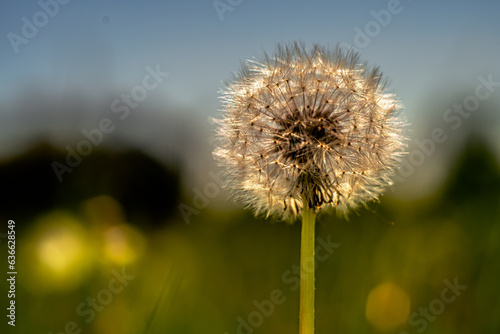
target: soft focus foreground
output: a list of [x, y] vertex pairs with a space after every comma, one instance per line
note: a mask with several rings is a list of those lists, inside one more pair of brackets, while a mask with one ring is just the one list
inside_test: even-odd
[[[191, 192], [181, 195], [175, 186], [165, 187], [165, 204], [146, 203], [146, 209], [141, 209], [140, 197], [149, 194], [156, 180], [177, 184], [177, 173], [162, 170], [156, 179], [144, 182], [144, 193], [136, 194], [138, 199], [123, 207], [125, 188], [113, 191], [103, 185], [102, 194], [81, 200], [70, 191], [59, 193], [54, 207], [35, 213], [17, 211], [18, 236], [17, 331], [27, 333], [104, 333], [172, 333], [286, 333], [295, 332], [298, 325], [298, 277], [300, 224], [269, 223], [239, 209], [222, 210], [209, 206], [191, 215], [188, 225], [176, 205], [182, 203], [192, 203]], [[350, 216], [349, 222], [329, 215], [320, 215], [317, 228], [317, 252], [316, 323], [317, 333], [493, 333], [500, 331], [498, 284], [500, 273], [497, 263], [500, 253], [499, 168], [494, 156], [480, 139], [470, 139], [456, 159], [443, 185], [435, 192], [417, 200], [399, 200], [388, 193], [381, 202]], [[81, 184], [94, 182], [91, 177], [80, 179], [75, 175], [74, 183]], [[144, 213], [156, 210], [158, 218], [147, 217]], [[151, 174], [150, 166], [136, 174]], [[86, 166], [82, 166], [80, 177], [85, 177]], [[127, 165], [141, 159], [134, 155]], [[105, 173], [110, 185], [114, 177]], [[2, 284], [3, 291], [9, 290], [4, 280]], [[68, 190], [73, 186], [68, 178]]]

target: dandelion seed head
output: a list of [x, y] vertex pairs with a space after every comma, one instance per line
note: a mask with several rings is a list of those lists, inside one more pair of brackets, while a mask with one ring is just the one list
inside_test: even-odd
[[341, 214], [379, 197], [383, 189], [392, 184], [391, 180], [407, 145], [404, 133], [405, 121], [398, 115], [401, 107], [398, 99], [392, 94], [385, 92], [381, 73], [376, 69], [370, 69], [360, 61], [356, 53], [338, 48], [332, 51], [315, 44], [309, 51], [303, 44], [296, 43], [285, 46], [278, 45], [275, 55], [265, 55], [262, 60], [248, 61], [221, 93], [222, 115], [217, 121], [215, 158], [224, 169], [224, 184], [236, 201], [254, 209], [257, 214], [275, 215], [285, 218], [293, 218], [302, 214], [303, 198], [308, 206], [318, 210], [333, 207]]

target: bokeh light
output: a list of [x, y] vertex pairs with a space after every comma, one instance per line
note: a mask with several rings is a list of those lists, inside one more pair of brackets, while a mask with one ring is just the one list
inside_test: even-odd
[[123, 266], [132, 263], [142, 256], [144, 252], [146, 243], [144, 236], [135, 228], [126, 224], [121, 224], [119, 225], [113, 226], [105, 231], [103, 240], [104, 254], [105, 258], [119, 265]]
[[406, 322], [410, 312], [410, 298], [406, 292], [392, 282], [387, 282], [378, 285], [370, 291], [366, 304], [366, 318], [373, 326], [382, 331], [390, 331]]
[[147, 246], [146, 238], [139, 228], [125, 222], [125, 215], [122, 205], [114, 198], [107, 195], [103, 195], [89, 198], [81, 205], [83, 214], [88, 221], [95, 235], [99, 237], [99, 248], [103, 256], [98, 258], [104, 265], [114, 264], [124, 266], [133, 263], [142, 256]]
[[[69, 213], [61, 211], [54, 211], [43, 216], [34, 222], [34, 227], [26, 238], [29, 246], [22, 251], [23, 260], [32, 264], [27, 268], [31, 274], [26, 277], [25, 284], [35, 291], [64, 291], [74, 289], [85, 279], [95, 258], [92, 242], [82, 222]], [[29, 279], [36, 276], [37, 280]]]

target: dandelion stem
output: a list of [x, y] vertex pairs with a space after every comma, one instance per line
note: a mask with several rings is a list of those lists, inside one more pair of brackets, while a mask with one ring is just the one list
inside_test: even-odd
[[316, 214], [313, 209], [309, 209], [308, 202], [304, 197], [303, 202], [302, 227], [301, 238], [300, 282], [300, 303], [299, 326], [299, 334], [314, 334], [314, 310], [315, 288], [315, 270], [314, 266], [315, 246], [315, 218]]

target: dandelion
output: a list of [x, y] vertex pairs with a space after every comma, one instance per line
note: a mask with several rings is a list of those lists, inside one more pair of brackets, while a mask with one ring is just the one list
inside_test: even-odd
[[266, 55], [262, 60], [248, 61], [222, 92], [222, 117], [215, 121], [219, 124], [216, 134], [217, 146], [214, 151], [214, 157], [224, 169], [224, 184], [236, 200], [259, 214], [271, 215], [292, 221], [302, 215], [300, 333], [312, 333], [314, 317], [314, 270], [305, 270], [304, 263], [314, 256], [314, 222], [317, 211], [333, 208], [341, 214], [378, 198], [384, 189], [392, 183], [391, 179], [407, 145], [403, 131], [406, 122], [399, 117], [400, 103], [395, 96], [384, 91], [384, 82], [377, 68], [370, 69], [360, 61], [357, 53], [337, 48], [331, 51], [316, 44], [308, 51], [303, 44], [296, 43], [284, 46], [278, 45], [275, 55]]

